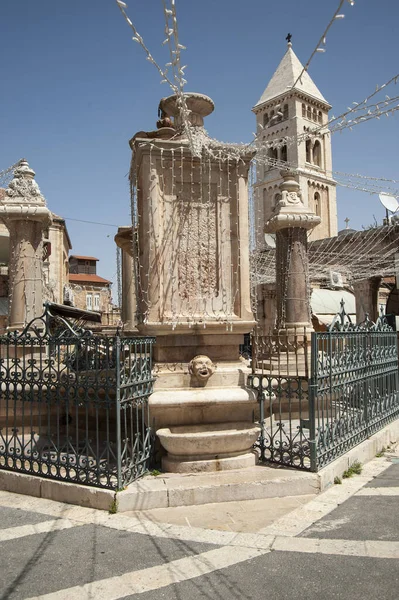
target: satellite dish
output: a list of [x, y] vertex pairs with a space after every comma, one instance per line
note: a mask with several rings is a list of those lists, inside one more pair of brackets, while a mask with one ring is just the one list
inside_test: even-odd
[[276, 248], [276, 245], [275, 236], [271, 234], [265, 233], [264, 237], [266, 245], [269, 248]]
[[390, 212], [394, 213], [398, 210], [399, 206], [399, 203], [395, 196], [388, 194], [384, 193], [380, 193], [379, 196], [380, 201], [385, 208]]

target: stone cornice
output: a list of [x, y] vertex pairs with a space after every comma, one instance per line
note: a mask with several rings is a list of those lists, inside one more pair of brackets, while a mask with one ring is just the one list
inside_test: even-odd
[[293, 97], [297, 98], [302, 101], [303, 100], [314, 106], [327, 111], [327, 112], [333, 107], [328, 102], [324, 102], [294, 88], [293, 90], [290, 90], [286, 93], [281, 94], [267, 101], [260, 105], [257, 105], [252, 108], [252, 112], [255, 114], [262, 112], [267, 108], [272, 108], [277, 105], [280, 104], [283, 99], [288, 99]]

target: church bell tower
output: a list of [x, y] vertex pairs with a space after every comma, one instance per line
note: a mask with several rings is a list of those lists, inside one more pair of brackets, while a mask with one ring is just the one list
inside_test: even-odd
[[264, 143], [265, 150], [260, 153], [257, 168], [254, 206], [255, 210], [255, 241], [258, 248], [264, 246], [263, 225], [271, 216], [280, 198], [281, 171], [285, 164], [290, 170], [294, 169], [298, 173], [302, 202], [322, 220], [309, 235], [309, 239], [313, 240], [337, 236], [337, 224], [336, 184], [332, 176], [331, 135], [327, 125], [329, 111], [331, 107], [303, 67], [292, 48], [291, 36], [287, 35], [288, 48], [279, 65], [259, 100], [253, 109], [257, 122], [258, 139]]

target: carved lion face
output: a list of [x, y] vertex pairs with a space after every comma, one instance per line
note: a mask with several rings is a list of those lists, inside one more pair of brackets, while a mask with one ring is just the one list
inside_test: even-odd
[[199, 355], [194, 357], [189, 364], [189, 371], [198, 381], [202, 382], [206, 382], [211, 376], [215, 370], [215, 366], [212, 362], [210, 358], [204, 355]]

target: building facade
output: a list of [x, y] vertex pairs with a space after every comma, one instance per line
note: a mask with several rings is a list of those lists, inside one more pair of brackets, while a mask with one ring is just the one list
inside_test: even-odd
[[113, 327], [119, 324], [120, 316], [120, 312], [118, 308], [113, 305], [111, 288], [112, 282], [97, 275], [97, 265], [98, 259], [91, 256], [85, 256], [71, 255], [69, 258], [69, 280], [70, 296], [69, 300], [75, 307], [85, 310], [97, 312], [101, 312], [101, 325]]

